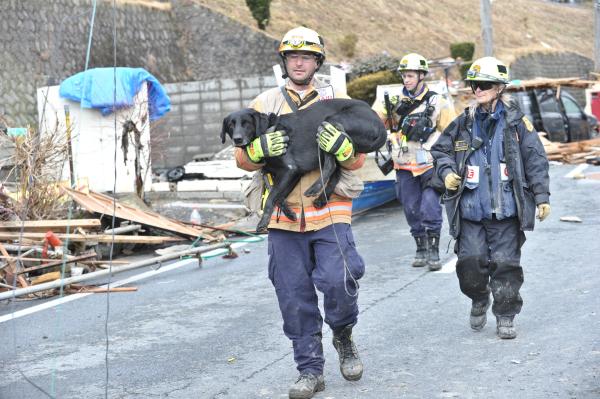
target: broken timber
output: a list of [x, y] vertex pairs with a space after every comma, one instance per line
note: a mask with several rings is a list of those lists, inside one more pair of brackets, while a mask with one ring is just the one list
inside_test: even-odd
[[[118, 235], [113, 236], [112, 234], [54, 234], [59, 238], [64, 241], [68, 240], [72, 242], [80, 242], [117, 243], [151, 244], [161, 244], [169, 242], [173, 242], [182, 241], [182, 238], [161, 236], [140, 236]], [[43, 241], [45, 237], [45, 233], [34, 233], [26, 232], [22, 234], [18, 232], [4, 232], [0, 231], [0, 240], [19, 240], [22, 238]]]
[[10, 291], [0, 293], [0, 300], [3, 300], [36, 292], [57, 288], [71, 284], [94, 279], [104, 276], [112, 275], [123, 272], [175, 259], [188, 255], [197, 255], [217, 249], [224, 248], [230, 248], [231, 243], [222, 243], [198, 247], [194, 247], [178, 252], [160, 256], [122, 266], [115, 269], [106, 269], [81, 275], [58, 280], [40, 284], [34, 287], [30, 286]]
[[66, 231], [67, 227], [72, 231], [77, 227], [89, 229], [97, 229], [101, 228], [101, 223], [100, 219], [74, 219], [70, 220], [47, 220], [25, 221], [8, 221], [0, 222], [0, 230], [18, 230], [22, 228], [28, 231], [37, 230], [51, 230], [55, 232], [60, 231]]
[[65, 187], [61, 187], [73, 200], [88, 211], [111, 217], [113, 216], [113, 210], [116, 218], [128, 220], [144, 225], [167, 231], [188, 237], [192, 237], [196, 238], [201, 237], [208, 240], [214, 240], [214, 238], [195, 228], [187, 226], [180, 222], [163, 216], [157, 213], [141, 210], [125, 204], [120, 203], [109, 196], [91, 191], [87, 193]]

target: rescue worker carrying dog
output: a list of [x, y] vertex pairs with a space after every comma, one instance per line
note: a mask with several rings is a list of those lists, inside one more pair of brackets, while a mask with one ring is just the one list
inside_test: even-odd
[[439, 244], [442, 221], [442, 208], [440, 204], [440, 193], [443, 189], [443, 183], [433, 178], [433, 160], [429, 151], [442, 132], [455, 117], [454, 111], [442, 96], [430, 90], [424, 80], [429, 70], [427, 60], [418, 53], [406, 54], [401, 60], [398, 69], [401, 74], [404, 85], [402, 95], [393, 99], [393, 122], [399, 129], [390, 126], [388, 114], [384, 103], [376, 102], [373, 107], [392, 132], [389, 136], [396, 173], [396, 197], [403, 206], [404, 213], [417, 246], [415, 257], [412, 266], [417, 267], [427, 266], [432, 271], [439, 270], [441, 266], [439, 255]]
[[497, 335], [504, 340], [517, 337], [512, 319], [520, 312], [523, 302], [519, 292], [523, 279], [523, 271], [520, 264], [521, 248], [525, 240], [524, 231], [534, 229], [536, 207], [539, 220], [543, 221], [550, 214], [548, 163], [543, 146], [531, 123], [523, 114], [516, 103], [503, 93], [508, 81], [508, 67], [494, 57], [485, 57], [474, 61], [466, 77], [476, 101], [447, 128], [432, 149], [436, 165], [436, 172], [444, 181], [447, 192], [444, 196], [451, 234], [456, 240], [455, 251], [458, 256], [456, 269], [461, 291], [472, 300], [470, 315], [470, 325], [473, 330], [480, 330], [486, 325], [486, 314], [493, 296], [492, 312], [496, 317]]
[[[302, 193], [321, 177], [318, 169], [304, 175], [286, 199], [289, 206], [297, 215], [297, 221], [293, 221], [275, 211], [268, 228], [269, 277], [275, 288], [283, 320], [284, 333], [293, 342], [294, 358], [300, 375], [289, 391], [289, 398], [311, 398], [315, 393], [324, 389], [322, 333], [323, 320], [318, 305], [318, 299], [315, 287], [324, 294], [325, 321], [333, 332], [333, 344], [338, 352], [341, 372], [346, 380], [358, 380], [362, 377], [363, 366], [352, 338], [352, 328], [356, 324], [358, 313], [356, 281], [364, 274], [365, 263], [357, 251], [350, 225], [352, 208], [352, 199], [333, 194], [324, 208], [315, 208], [311, 202], [315, 199], [306, 197]], [[267, 90], [250, 103], [250, 107], [262, 113], [286, 114], [309, 107], [318, 101], [336, 96], [331, 87], [313, 77], [325, 60], [324, 42], [317, 32], [304, 27], [298, 27], [287, 32], [280, 43], [279, 52], [287, 79], [285, 86]], [[262, 169], [264, 158], [282, 155], [286, 150], [288, 138], [284, 130], [262, 135], [245, 148], [235, 148], [235, 155], [238, 167], [250, 171]], [[321, 150], [334, 154], [340, 166], [348, 170], [358, 169], [364, 164], [365, 154], [355, 154], [351, 141], [343, 130], [325, 122], [316, 133]]]

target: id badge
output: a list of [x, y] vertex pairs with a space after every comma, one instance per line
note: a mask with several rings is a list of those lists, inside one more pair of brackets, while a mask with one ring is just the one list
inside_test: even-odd
[[467, 165], [467, 170], [466, 183], [469, 184], [478, 184], [479, 182], [479, 166], [477, 166]]
[[317, 88], [316, 91], [318, 92], [320, 100], [329, 100], [334, 98], [334, 91], [332, 86], [328, 85], [320, 88]]
[[428, 160], [427, 153], [428, 152], [421, 148], [416, 150], [416, 163], [419, 164], [426, 164]]
[[500, 163], [500, 171], [501, 181], [508, 181], [509, 179], [509, 174], [508, 169], [506, 163]]

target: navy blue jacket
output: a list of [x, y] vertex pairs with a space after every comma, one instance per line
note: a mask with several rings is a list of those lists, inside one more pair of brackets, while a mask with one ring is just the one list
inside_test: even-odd
[[[549, 203], [549, 177], [548, 173], [549, 165], [543, 146], [536, 132], [530, 123], [524, 123], [524, 116], [516, 104], [512, 103], [505, 104], [503, 139], [503, 146], [504, 156], [515, 201], [521, 230], [534, 230], [536, 205], [543, 203]], [[473, 121], [467, 109], [449, 125], [431, 149], [431, 153], [434, 159], [435, 171], [442, 180], [452, 171], [462, 177], [462, 185], [456, 193], [448, 192], [442, 197], [445, 203], [450, 229], [450, 233], [454, 238], [458, 238], [460, 231], [460, 203], [466, 178], [466, 169], [465, 165], [468, 159], [475, 151], [473, 147]]]

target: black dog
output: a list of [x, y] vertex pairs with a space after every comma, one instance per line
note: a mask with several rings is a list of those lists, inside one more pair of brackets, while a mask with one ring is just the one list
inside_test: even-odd
[[248, 108], [233, 113], [224, 118], [221, 139], [225, 144], [226, 134], [230, 136], [235, 147], [245, 147], [255, 138], [265, 133], [273, 125], [275, 130], [285, 130], [289, 137], [287, 152], [281, 156], [266, 158], [263, 170], [273, 176], [275, 187], [271, 190], [265, 203], [263, 215], [257, 227], [257, 231], [263, 231], [267, 226], [275, 206], [279, 206], [282, 212], [291, 220], [296, 220], [296, 216], [286, 204], [286, 198], [304, 174], [319, 168], [319, 153], [321, 158], [323, 180], [326, 184], [325, 191], [320, 178], [303, 194], [312, 197], [322, 194], [313, 202], [316, 207], [322, 208], [333, 191], [339, 179], [335, 156], [319, 150], [316, 135], [319, 125], [324, 121], [343, 128], [350, 137], [356, 153], [368, 153], [379, 149], [385, 144], [387, 133], [383, 124], [375, 112], [363, 101], [347, 99], [332, 99], [318, 102], [306, 109], [293, 113], [278, 116], [274, 114], [267, 115]]

